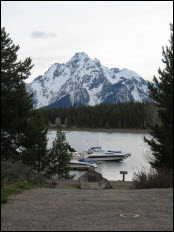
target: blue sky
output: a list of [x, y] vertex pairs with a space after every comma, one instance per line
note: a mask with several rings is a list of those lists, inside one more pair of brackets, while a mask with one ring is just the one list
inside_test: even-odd
[[158, 76], [157, 71], [159, 67], [163, 67], [162, 60], [162, 46], [169, 45], [170, 32], [169, 25], [173, 20], [173, 1], [1, 1], [1, 26], [5, 26], [6, 30], [16, 45], [20, 45], [19, 55], [18, 58], [23, 61], [26, 57], [31, 57], [34, 65], [30, 77], [26, 82], [30, 82], [39, 75], [44, 74], [53, 63], [65, 63], [77, 52], [86, 52], [91, 59], [96, 58], [100, 60], [101, 64], [110, 68], [116, 67], [121, 69], [126, 68], [130, 69], [136, 72], [146, 80], [152, 80], [154, 75]]

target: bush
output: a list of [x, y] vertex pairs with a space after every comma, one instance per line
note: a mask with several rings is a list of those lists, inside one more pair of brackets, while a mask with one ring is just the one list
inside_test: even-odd
[[9, 162], [5, 162], [1, 160], [1, 182], [5, 180], [9, 175], [9, 171], [11, 167], [11, 163]]
[[38, 173], [36, 173], [36, 174], [31, 176], [31, 177], [28, 178], [29, 180], [30, 181], [34, 184], [44, 184], [45, 182], [45, 178], [42, 174]]
[[41, 174], [36, 173], [33, 169], [25, 165], [20, 161], [13, 163], [13, 164], [9, 162], [3, 162], [2, 160], [1, 165], [1, 203], [5, 203], [8, 201], [8, 197], [12, 194], [16, 194], [20, 193], [25, 190], [40, 186], [44, 186], [45, 180], [44, 176]]
[[134, 172], [132, 188], [140, 189], [145, 188], [168, 188], [173, 187], [173, 173], [169, 173], [168, 171], [163, 169], [164, 170], [156, 171], [155, 169], [151, 169], [149, 173], [148, 172], [147, 174], [145, 170], [137, 171], [139, 172]]
[[1, 183], [15, 182], [19, 180], [22, 181], [26, 181], [30, 182], [34, 184], [43, 184], [45, 180], [45, 178], [42, 174], [38, 173], [37, 173], [30, 167], [24, 164], [20, 161], [18, 161], [12, 164], [13, 163], [1, 161]]
[[34, 171], [29, 167], [25, 165], [20, 161], [17, 161], [14, 163], [1, 161], [1, 181], [11, 181], [16, 180], [22, 177], [27, 178], [27, 179], [34, 175]]
[[8, 196], [5, 194], [1, 192], [1, 203], [6, 203], [8, 200]]

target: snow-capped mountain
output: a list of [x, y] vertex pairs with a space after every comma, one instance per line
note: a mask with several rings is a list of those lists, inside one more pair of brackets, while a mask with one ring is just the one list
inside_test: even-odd
[[143, 80], [143, 78], [133, 71], [126, 69], [121, 70], [117, 68], [108, 68], [103, 66], [98, 59], [91, 60], [86, 53], [76, 53], [70, 60], [70, 61], [64, 64], [56, 63], [50, 67], [46, 73], [42, 76], [37, 77], [32, 83], [26, 84], [27, 93], [34, 93], [33, 98], [33, 103], [35, 108], [46, 107], [44, 106], [53, 107], [87, 105], [94, 105], [102, 103], [112, 103], [134, 101], [144, 102], [149, 100], [147, 81]]

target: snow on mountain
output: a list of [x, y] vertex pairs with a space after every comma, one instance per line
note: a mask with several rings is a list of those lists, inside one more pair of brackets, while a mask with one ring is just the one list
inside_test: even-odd
[[44, 106], [53, 107], [59, 107], [64, 106], [68, 107], [74, 105], [74, 106], [81, 105], [94, 105], [102, 103], [112, 103], [132, 101], [144, 102], [149, 100], [147, 82], [135, 72], [127, 69], [121, 70], [117, 68], [109, 68], [102, 66], [99, 60], [95, 58], [94, 60], [90, 59], [86, 53], [76, 53], [70, 60], [69, 62], [62, 64], [57, 63], [51, 66], [45, 74], [36, 78], [32, 83], [26, 84], [26, 88], [29, 93], [33, 93], [33, 103], [35, 108], [46, 107]]

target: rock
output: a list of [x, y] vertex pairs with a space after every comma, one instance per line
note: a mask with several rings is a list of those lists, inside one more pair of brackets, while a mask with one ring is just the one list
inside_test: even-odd
[[103, 178], [101, 174], [96, 172], [95, 170], [91, 169], [83, 175], [78, 179], [80, 186], [80, 188], [85, 189], [107, 189], [112, 188], [112, 187], [108, 180], [104, 178]]

